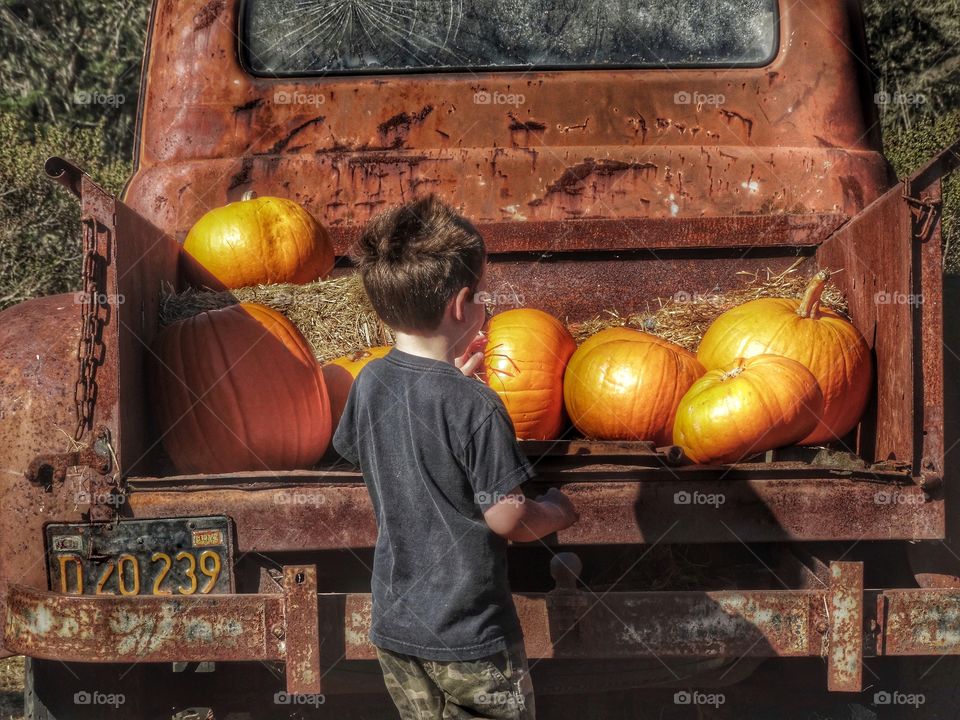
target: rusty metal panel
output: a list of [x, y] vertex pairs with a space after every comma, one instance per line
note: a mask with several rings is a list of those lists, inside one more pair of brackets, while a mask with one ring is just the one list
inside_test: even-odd
[[797, 262], [797, 248], [761, 248], [756, 250], [726, 250], [672, 251], [650, 249], [603, 253], [505, 254], [491, 257], [486, 269], [489, 292], [494, 296], [504, 296], [507, 308], [512, 303], [538, 308], [571, 322], [586, 321], [607, 313], [655, 312], [660, 306], [659, 298], [670, 299], [681, 293], [688, 297], [718, 291], [743, 288], [744, 282], [740, 272], [766, 277], [766, 271], [782, 272]]
[[[514, 600], [523, 629], [527, 655], [531, 658], [577, 658], [582, 659], [658, 657], [785, 657], [820, 656], [822, 633], [816, 629], [825, 623], [823, 593], [815, 591], [774, 591], [595, 593], [580, 590], [571, 592], [556, 591], [545, 594], [514, 594]], [[344, 651], [347, 659], [375, 659], [377, 654], [367, 638], [370, 620], [370, 595], [348, 594], [344, 619], [347, 642]]]
[[825, 241], [816, 252], [819, 267], [843, 271], [835, 276], [836, 283], [847, 297], [851, 319], [874, 352], [877, 390], [861, 423], [859, 453], [870, 460], [881, 461], [893, 458], [913, 463], [915, 447], [914, 366], [916, 345], [913, 316], [915, 304], [910, 301], [915, 291], [912, 277], [914, 261], [910, 211], [902, 195], [902, 186], [897, 186]]
[[[381, 208], [435, 190], [477, 222], [491, 224], [488, 237], [516, 237], [516, 224], [556, 220], [836, 213], [852, 216], [889, 186], [889, 175], [859, 93], [849, 92], [858, 82], [856, 61], [848, 49], [857, 45], [847, 6], [827, 0], [782, 5], [780, 54], [766, 67], [724, 69], [544, 71], [269, 79], [250, 77], [239, 64], [236, 34], [240, 25], [240, 0], [207, 3], [199, 14], [196, 0], [157, 3], [147, 54], [136, 173], [125, 194], [130, 206], [177, 239], [209, 208], [239, 198], [245, 189], [297, 198], [330, 227], [357, 227]], [[514, 106], [474, 103], [478, 91], [522, 94], [524, 103]], [[722, 105], [678, 102], [678, 90], [724, 97]], [[539, 233], [528, 242], [548, 248], [552, 237]]]
[[[487, 251], [490, 255], [525, 252], [570, 252], [602, 248], [606, 251], [646, 249], [749, 248], [817, 246], [847, 219], [844, 215], [832, 213], [809, 214], [749, 215], [737, 215], [718, 217], [665, 218], [650, 217], [609, 219], [573, 219], [558, 221], [533, 221], [506, 223], [477, 223], [477, 229], [484, 235]], [[332, 228], [330, 235], [339, 254], [344, 254], [359, 237], [362, 227], [346, 225]]]
[[830, 565], [830, 586], [827, 594], [828, 614], [828, 631], [827, 658], [828, 690], [835, 691], [858, 692], [862, 689], [863, 632], [864, 616], [863, 564], [858, 562], [835, 562]]
[[883, 654], [892, 656], [927, 655], [960, 655], [960, 588], [946, 589], [886, 590], [881, 597], [881, 614], [884, 643]]
[[137, 597], [60, 595], [18, 585], [12, 587], [7, 597], [4, 644], [11, 651], [29, 656], [72, 662], [144, 662], [254, 659], [259, 660], [282, 660], [284, 655], [278, 641], [267, 629], [283, 621], [283, 598], [277, 595], [213, 595], [176, 598], [144, 596]]
[[[798, 475], [775, 480], [743, 479], [721, 480], [724, 471], [683, 479], [684, 468], [636, 467], [627, 464], [586, 466], [542, 474], [529, 487], [534, 496], [550, 485], [561, 484], [580, 514], [580, 521], [547, 542], [560, 545], [678, 543], [720, 543], [837, 540], [935, 539], [943, 535], [942, 501], [926, 501], [919, 487], [842, 479], [811, 479]], [[296, 479], [237, 477], [233, 486], [220, 486], [216, 478], [134, 482], [128, 502], [135, 517], [171, 517], [194, 514], [201, 508], [214, 507], [233, 518], [237, 528], [238, 553], [374, 547], [377, 528], [367, 492], [355, 471], [343, 470], [337, 482], [305, 483]], [[188, 487], [203, 492], [184, 492]]]
[[156, 434], [151, 425], [152, 408], [148, 407], [145, 374], [146, 356], [158, 330], [161, 292], [165, 285], [176, 286], [179, 244], [121, 202], [116, 201], [114, 208], [116, 223], [116, 242], [115, 257], [108, 270], [117, 291], [114, 307], [117, 320], [117, 347], [113, 351], [118, 357], [117, 382], [120, 401], [116, 452], [122, 476], [141, 473], [156, 465], [156, 456], [160, 449]]
[[284, 617], [283, 638], [287, 676], [287, 692], [294, 695], [322, 693], [320, 657], [320, 631], [318, 621], [317, 575], [316, 566], [284, 566], [283, 571], [284, 603]]

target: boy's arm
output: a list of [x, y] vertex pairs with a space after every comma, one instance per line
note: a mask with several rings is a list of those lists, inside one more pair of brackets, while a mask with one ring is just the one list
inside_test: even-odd
[[511, 541], [522, 542], [534, 541], [570, 526], [579, 518], [569, 498], [556, 488], [550, 488], [547, 493], [536, 500], [528, 499], [517, 489], [507, 494], [484, 512], [484, 519], [493, 532]]
[[577, 520], [577, 515], [569, 499], [558, 490], [552, 489], [537, 500], [527, 499], [518, 488], [523, 482], [536, 476], [532, 467], [518, 445], [514, 426], [501, 401], [495, 397], [496, 407], [474, 432], [466, 448], [466, 465], [477, 502], [484, 515], [484, 520], [493, 532], [507, 539], [517, 541], [533, 541], [567, 527]]

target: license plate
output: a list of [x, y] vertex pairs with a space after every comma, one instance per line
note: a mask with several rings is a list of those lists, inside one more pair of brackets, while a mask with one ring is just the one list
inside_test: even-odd
[[120, 521], [115, 523], [52, 524], [45, 527], [50, 585], [52, 590], [72, 595], [147, 595], [172, 596], [229, 593], [233, 591], [233, 550], [230, 520], [224, 516]]

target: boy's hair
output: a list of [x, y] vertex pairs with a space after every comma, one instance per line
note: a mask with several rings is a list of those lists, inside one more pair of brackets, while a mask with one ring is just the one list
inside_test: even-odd
[[368, 223], [353, 253], [369, 299], [381, 319], [390, 327], [403, 331], [427, 331], [437, 329], [448, 302], [463, 286], [475, 292], [483, 271], [486, 253], [482, 237], [470, 222], [458, 214], [433, 194], [382, 213]]

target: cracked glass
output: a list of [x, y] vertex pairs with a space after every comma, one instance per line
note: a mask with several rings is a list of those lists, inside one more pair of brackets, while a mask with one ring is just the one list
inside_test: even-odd
[[243, 22], [243, 53], [246, 66], [257, 75], [304, 75], [369, 72], [591, 67], [704, 67], [766, 64], [775, 54], [777, 45], [776, 0], [632, 0], [471, 0], [465, 3], [448, 0], [246, 0]]

